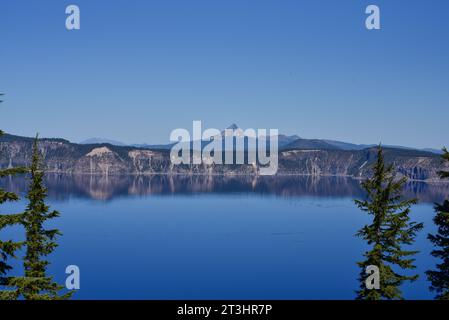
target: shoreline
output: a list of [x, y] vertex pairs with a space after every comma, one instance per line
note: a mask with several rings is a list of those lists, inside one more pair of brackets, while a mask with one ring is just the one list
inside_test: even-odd
[[[344, 178], [358, 181], [362, 181], [366, 179], [366, 177], [357, 177], [350, 175], [336, 175], [324, 174], [320, 175], [308, 174], [282, 173], [274, 175], [264, 175], [240, 173], [227, 174], [219, 173], [173, 173], [169, 172], [155, 173], [135, 173], [113, 174], [90, 173], [78, 172], [63, 172], [47, 171], [46, 174], [59, 175], [84, 176], [105, 177], [113, 177], [134, 176], [136, 177], [141, 176], [145, 177], [156, 176], [166, 176], [205, 177], [211, 176], [212, 177], [241, 177], [264, 178], [300, 177], [331, 178]], [[422, 180], [407, 178], [407, 183], [412, 182], [416, 182], [432, 184], [449, 184], [449, 180], [440, 179]]]

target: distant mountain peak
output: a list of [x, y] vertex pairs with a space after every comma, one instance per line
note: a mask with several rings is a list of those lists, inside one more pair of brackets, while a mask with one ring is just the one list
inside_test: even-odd
[[232, 124], [228, 127], [225, 129], [229, 129], [236, 130], [240, 128], [234, 123]]
[[119, 141], [103, 138], [99, 138], [95, 137], [97, 138], [91, 138], [80, 142], [80, 144], [109, 144], [119, 146], [125, 146], [126, 144]]

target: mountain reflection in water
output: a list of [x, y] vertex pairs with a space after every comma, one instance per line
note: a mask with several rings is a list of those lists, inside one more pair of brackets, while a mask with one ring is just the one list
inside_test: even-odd
[[[253, 193], [265, 196], [296, 197], [310, 196], [329, 197], [341, 197], [361, 198], [364, 194], [359, 180], [343, 177], [295, 176], [234, 176], [194, 175], [190, 176], [178, 175], [130, 176], [61, 175], [49, 174], [45, 177], [50, 199], [66, 200], [72, 197], [106, 201], [119, 197], [161, 195], [170, 195], [175, 194], [186, 195], [210, 193], [219, 194]], [[406, 198], [416, 197], [422, 202], [433, 203], [449, 197], [449, 183], [428, 183], [411, 181], [407, 183], [404, 192]], [[23, 176], [5, 179], [1, 179], [0, 186], [10, 191], [22, 194], [26, 191], [27, 181]]]

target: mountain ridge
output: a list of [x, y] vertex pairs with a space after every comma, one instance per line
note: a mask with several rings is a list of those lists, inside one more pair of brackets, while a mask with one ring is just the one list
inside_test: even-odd
[[[170, 159], [170, 151], [166, 149], [146, 148], [141, 148], [130, 146], [118, 146], [106, 143], [98, 144], [77, 144], [60, 138], [44, 138], [40, 140], [39, 146], [44, 156], [47, 172], [59, 174], [81, 174], [106, 176], [117, 175], [150, 175], [161, 174], [176, 175], [180, 174], [195, 175], [243, 175], [258, 176], [261, 167], [257, 164], [234, 165], [206, 164], [193, 165], [191, 164], [173, 165]], [[346, 150], [325, 148], [317, 149], [315, 145], [303, 145], [280, 150], [278, 156], [279, 163], [277, 175], [339, 176], [345, 176], [359, 179], [369, 177], [371, 168], [375, 161], [377, 152], [376, 147], [372, 147], [361, 150]], [[438, 170], [449, 170], [449, 165], [443, 164], [440, 156], [426, 151], [384, 147], [384, 151], [386, 162], [393, 165], [399, 176], [404, 176], [411, 180], [430, 181], [439, 181]], [[26, 166], [30, 163], [34, 138], [7, 135], [0, 137], [0, 168], [12, 166]], [[306, 139], [301, 139], [306, 142], [311, 143]]]
[[[358, 144], [329, 139], [314, 139], [304, 138], [297, 135], [288, 135], [280, 133], [278, 135], [278, 145], [280, 150], [295, 149], [293, 148], [301, 149], [305, 148], [310, 149], [321, 149], [334, 150], [332, 149], [341, 150], [361, 150], [373, 147], [377, 147], [377, 144]], [[168, 150], [172, 148], [175, 143], [157, 144], [142, 143], [138, 144], [126, 144], [122, 142], [105, 138], [89, 138], [78, 143], [81, 144], [100, 144], [104, 143], [119, 146], [126, 146], [155, 149], [162, 150], [160, 149]], [[386, 147], [392, 148], [425, 151], [437, 154], [442, 154], [441, 150], [430, 148], [418, 148], [395, 145], [383, 145]], [[242, 130], [237, 124], [233, 123], [225, 129], [238, 130]], [[220, 135], [225, 136], [225, 130], [222, 130]], [[207, 141], [203, 141], [204, 143], [208, 143]]]

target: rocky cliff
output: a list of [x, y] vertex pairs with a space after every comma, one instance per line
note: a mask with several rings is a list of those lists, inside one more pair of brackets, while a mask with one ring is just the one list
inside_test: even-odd
[[[39, 145], [49, 173], [82, 174], [110, 176], [119, 175], [189, 174], [230, 175], [257, 175], [259, 167], [251, 165], [174, 165], [170, 162], [169, 151], [102, 144], [80, 145], [61, 139], [41, 139]], [[376, 149], [369, 148], [362, 150], [323, 150], [295, 149], [280, 151], [278, 175], [342, 176], [361, 178], [368, 176], [376, 155]], [[444, 169], [449, 170], [448, 166], [443, 164], [439, 156], [428, 152], [389, 148], [385, 148], [386, 161], [393, 164], [398, 173], [412, 180], [433, 181], [438, 181], [437, 171]], [[7, 135], [0, 138], [0, 168], [11, 166], [26, 166], [30, 163], [33, 139], [15, 136]]]

